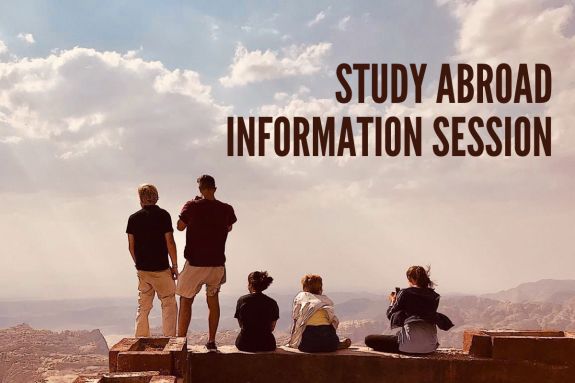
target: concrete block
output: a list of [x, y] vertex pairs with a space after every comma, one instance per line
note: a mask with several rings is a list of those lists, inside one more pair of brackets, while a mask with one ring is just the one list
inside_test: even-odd
[[118, 354], [117, 361], [117, 371], [124, 372], [156, 371], [160, 372], [161, 374], [170, 375], [173, 369], [172, 357], [171, 353], [163, 351], [133, 351], [129, 352], [122, 352]]
[[486, 334], [481, 330], [465, 330], [463, 337], [463, 351], [467, 353], [472, 356], [479, 357], [485, 357], [490, 358], [492, 355], [492, 337]]
[[117, 372], [158, 371], [162, 374], [172, 375], [183, 378], [187, 370], [186, 362], [187, 358], [187, 339], [183, 337], [179, 338], [159, 337], [152, 338], [125, 338], [111, 348], [109, 357], [110, 371]]
[[172, 376], [164, 376], [155, 371], [149, 371], [147, 372], [125, 373], [112, 373], [95, 376], [81, 376], [75, 379], [73, 383], [177, 383], [176, 377]]
[[117, 372], [117, 357], [120, 352], [133, 351], [138, 347], [138, 338], [124, 338], [112, 347], [109, 351], [109, 372]]
[[493, 337], [502, 336], [528, 337], [565, 337], [565, 332], [557, 330], [481, 330], [482, 333]]
[[437, 383], [552, 383], [572, 381], [575, 368], [568, 366], [562, 366], [524, 361], [476, 358], [462, 352], [441, 351], [425, 356], [415, 356], [380, 353], [361, 348], [339, 351], [335, 353], [307, 354], [280, 348], [276, 352], [254, 354], [239, 352], [220, 347], [220, 352], [205, 353], [195, 349], [188, 355], [189, 373], [187, 382], [200, 383], [263, 383], [271, 382], [278, 383], [305, 382], [312, 381], [316, 383], [349, 382], [374, 383]]
[[575, 366], [575, 338], [571, 337], [526, 337], [504, 336], [493, 337], [493, 359], [516, 360], [526, 360], [530, 361], [561, 365], [571, 364]]

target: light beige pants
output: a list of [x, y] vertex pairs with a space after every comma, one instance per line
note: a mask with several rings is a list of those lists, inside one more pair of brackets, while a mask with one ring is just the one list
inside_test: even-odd
[[167, 270], [156, 272], [138, 270], [137, 274], [139, 282], [138, 286], [139, 294], [135, 336], [138, 337], [150, 337], [150, 331], [148, 317], [153, 305], [154, 296], [156, 293], [161, 302], [162, 312], [163, 336], [176, 336], [177, 306], [175, 296], [175, 282], [172, 278], [171, 269], [165, 269]]

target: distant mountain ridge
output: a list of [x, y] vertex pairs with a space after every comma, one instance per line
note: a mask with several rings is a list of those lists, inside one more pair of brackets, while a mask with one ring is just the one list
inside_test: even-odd
[[481, 297], [514, 303], [529, 302], [539, 302], [562, 303], [567, 301], [575, 296], [575, 280], [565, 280], [544, 279], [534, 282], [524, 283], [512, 288], [494, 293], [480, 295]]
[[[462, 332], [468, 328], [529, 329], [544, 329], [575, 330], [575, 280], [557, 280], [545, 279], [535, 282], [525, 283], [511, 289], [479, 296], [446, 294], [442, 296], [439, 309], [453, 320], [455, 327], [447, 332], [439, 331], [440, 343], [445, 347], [462, 347]], [[0, 302], [0, 327], [13, 326], [18, 323], [27, 322], [33, 326], [51, 329], [88, 329], [99, 328], [111, 345], [124, 336], [132, 336], [136, 309], [136, 297], [132, 298], [42, 302]], [[343, 292], [327, 293], [336, 303], [336, 312], [341, 322], [339, 331], [342, 336], [349, 336], [357, 344], [362, 344], [365, 335], [376, 333], [392, 333], [385, 313], [389, 303], [386, 294]], [[237, 296], [223, 293], [220, 298], [221, 308], [221, 318], [218, 335], [221, 344], [233, 344], [238, 330], [237, 320], [233, 318]], [[280, 310], [280, 319], [277, 324], [276, 337], [281, 342], [288, 336], [291, 319], [291, 307], [294, 294], [277, 294], [272, 291], [268, 294], [277, 300]], [[203, 344], [207, 326], [207, 308], [204, 302], [198, 301], [194, 306], [194, 314], [191, 327], [190, 344]], [[158, 301], [150, 317], [151, 326], [159, 328], [162, 322]]]

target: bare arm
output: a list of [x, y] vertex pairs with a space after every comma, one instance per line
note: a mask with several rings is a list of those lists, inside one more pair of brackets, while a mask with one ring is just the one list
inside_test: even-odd
[[134, 264], [136, 263], [135, 252], [135, 244], [134, 235], [132, 234], [128, 234], [129, 250], [130, 253], [133, 260]]
[[177, 257], [177, 249], [173, 234], [173, 232], [167, 232], [166, 234], [165, 232], [165, 237], [169, 255], [171, 260], [171, 265], [172, 265], [171, 269], [173, 276], [174, 279], [177, 279], [179, 274], [178, 270]]
[[179, 219], [177, 223], [177, 227], [178, 231], [182, 231], [186, 229], [187, 225], [185, 222], [180, 219]]

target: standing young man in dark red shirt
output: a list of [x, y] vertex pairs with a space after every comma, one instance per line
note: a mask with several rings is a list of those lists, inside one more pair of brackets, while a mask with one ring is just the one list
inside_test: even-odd
[[192, 305], [194, 298], [205, 284], [209, 312], [209, 337], [206, 346], [209, 350], [216, 350], [215, 338], [220, 316], [219, 297], [220, 286], [225, 282], [225, 245], [228, 234], [237, 220], [232, 206], [215, 199], [216, 186], [214, 178], [208, 175], [203, 175], [198, 179], [199, 189], [202, 196], [187, 202], [182, 209], [176, 228], [181, 231], [186, 230], [186, 244], [184, 252], [186, 262], [178, 281], [177, 292], [180, 297], [180, 306], [178, 320], [178, 336], [183, 337], [187, 336], [192, 314]]

